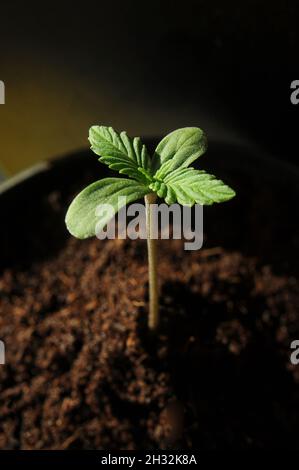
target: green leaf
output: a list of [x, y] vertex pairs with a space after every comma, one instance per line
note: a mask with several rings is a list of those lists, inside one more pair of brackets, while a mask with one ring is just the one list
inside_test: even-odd
[[[113, 215], [119, 211], [124, 205], [139, 199], [149, 193], [148, 187], [132, 180], [121, 178], [106, 178], [95, 182], [88, 186], [73, 200], [66, 215], [66, 225], [70, 233], [74, 236], [80, 239], [84, 239], [95, 235], [99, 231], [105, 227]], [[107, 212], [99, 219], [96, 213], [96, 209], [101, 204], [107, 204], [111, 205], [112, 214]], [[126, 198], [125, 202], [119, 200], [119, 197]]]
[[207, 147], [207, 139], [204, 133], [200, 128], [192, 127], [186, 127], [172, 132], [165, 137], [163, 139], [156, 148], [153, 160], [152, 168], [155, 173], [155, 178], [162, 180], [166, 175], [179, 168], [186, 168], [206, 151]]
[[112, 127], [98, 126], [91, 126], [89, 133], [89, 140], [91, 144], [91, 148], [96, 154], [100, 156], [99, 160], [109, 166], [110, 168], [128, 176], [142, 183], [148, 182], [151, 180], [150, 169], [150, 159], [146, 147], [141, 142], [139, 136], [132, 139], [127, 136], [126, 132], [121, 132], [119, 135]]
[[209, 174], [204, 171], [196, 170], [193, 168], [178, 168], [178, 169], [167, 175], [163, 181], [155, 181], [148, 186], [161, 197], [163, 197], [168, 204], [172, 204], [176, 202], [188, 206], [192, 206], [196, 203], [203, 205], [210, 205], [214, 203], [219, 203], [227, 201], [235, 196], [235, 192], [231, 188], [213, 175]]

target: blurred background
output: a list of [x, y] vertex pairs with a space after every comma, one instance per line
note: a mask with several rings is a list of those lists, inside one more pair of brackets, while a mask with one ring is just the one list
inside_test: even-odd
[[125, 129], [132, 135], [150, 136], [163, 134], [177, 127], [196, 125], [202, 127], [212, 139], [252, 142], [278, 158], [297, 163], [299, 143], [298, 133], [299, 107], [290, 103], [290, 83], [299, 78], [298, 2], [269, 0], [225, 1], [125, 1], [99, 2], [56, 2], [33, 4], [2, 0], [0, 10], [0, 78], [6, 85], [6, 105], [0, 105], [0, 166], [6, 175], [12, 175], [38, 161], [87, 146], [88, 126], [97, 123], [112, 126], [119, 130]]

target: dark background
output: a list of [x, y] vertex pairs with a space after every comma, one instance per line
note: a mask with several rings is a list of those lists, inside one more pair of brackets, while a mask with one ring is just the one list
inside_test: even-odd
[[[61, 151], [78, 148], [75, 133], [86, 136], [88, 123], [110, 124], [136, 134], [148, 135], [166, 132], [174, 127], [196, 125], [202, 127], [214, 138], [240, 139], [257, 143], [278, 158], [298, 162], [298, 137], [299, 105], [295, 106], [290, 103], [290, 83], [299, 77], [298, 49], [299, 43], [297, 2], [275, 1], [230, 1], [196, 1], [131, 1], [62, 3], [18, 4], [14, 2], [1, 2], [0, 57], [0, 79], [5, 80], [7, 91], [6, 114], [1, 122], [2, 142], [7, 138], [9, 142], [2, 146], [2, 158], [19, 159], [27, 139], [36, 142], [41, 138], [40, 147], [31, 147], [41, 158], [59, 152], [61, 134]], [[9, 101], [26, 80], [33, 82], [34, 106], [26, 88], [28, 108], [24, 114], [24, 100], [16, 101], [8, 115]], [[75, 105], [58, 100], [53, 110], [47, 102], [55, 102], [55, 80], [62, 81], [66, 97], [74, 83]], [[38, 105], [45, 98], [37, 92], [38, 84], [48, 80], [50, 84], [50, 99], [43, 104], [44, 114], [40, 113]], [[19, 139], [23, 143], [11, 150], [11, 142], [18, 137], [18, 129], [32, 121], [37, 130], [27, 131]], [[67, 127], [67, 122], [73, 122], [75, 113], [79, 118], [74, 127]], [[100, 97], [101, 93], [110, 97], [103, 106]], [[41, 151], [47, 138], [49, 142], [47, 151]], [[15, 115], [22, 115], [20, 123], [15, 121]], [[78, 114], [86, 107], [83, 119]], [[13, 171], [21, 166], [10, 164]], [[82, 90], [89, 91], [88, 100]], [[48, 128], [48, 134], [43, 134], [44, 128]], [[53, 146], [55, 138], [59, 146]]]

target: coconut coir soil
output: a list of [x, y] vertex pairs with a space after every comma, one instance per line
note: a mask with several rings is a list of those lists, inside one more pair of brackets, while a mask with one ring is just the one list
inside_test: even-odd
[[184, 252], [180, 241], [163, 241], [160, 248], [161, 308], [161, 328], [156, 338], [149, 337], [146, 328], [147, 294], [147, 274], [145, 242], [82, 240], [69, 239], [62, 251], [50, 259], [36, 262], [26, 270], [5, 269], [1, 278], [1, 307], [0, 330], [7, 347], [7, 365], [0, 368], [1, 385], [0, 400], [0, 448], [5, 449], [130, 449], [179, 447], [184, 448], [249, 448], [293, 445], [298, 432], [298, 418], [294, 410], [298, 410], [299, 396], [296, 381], [296, 369], [289, 366], [289, 340], [297, 330], [298, 291], [294, 279], [275, 276], [268, 267], [260, 267], [254, 259], [243, 257], [239, 252], [227, 252], [217, 247], [197, 252]]

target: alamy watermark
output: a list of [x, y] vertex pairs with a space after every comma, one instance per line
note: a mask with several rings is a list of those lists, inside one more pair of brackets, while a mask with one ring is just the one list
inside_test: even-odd
[[298, 365], [299, 363], [299, 340], [293, 340], [290, 346], [290, 348], [294, 350], [291, 354], [290, 357], [290, 361], [292, 364], [293, 365]]
[[5, 104], [5, 86], [4, 82], [0, 80], [0, 104]]
[[[199, 250], [203, 244], [203, 206], [198, 204], [194, 204], [193, 208], [176, 204], [168, 205], [164, 203], [160, 204], [152, 204], [152, 218], [151, 239], [185, 239], [184, 250]], [[101, 240], [106, 239], [123, 239], [128, 238], [132, 240], [147, 238], [146, 223], [146, 210], [144, 204], [136, 203], [126, 206], [126, 197], [118, 197], [117, 206], [119, 210], [115, 215], [115, 206], [110, 204], [99, 204], [96, 209], [95, 214], [97, 221], [95, 231], [97, 238]]]
[[292, 91], [290, 96], [290, 100], [293, 105], [298, 105], [299, 103], [299, 80], [293, 80], [291, 83], [290, 87]]
[[5, 346], [4, 342], [0, 340], [0, 365], [4, 365], [5, 363]]

